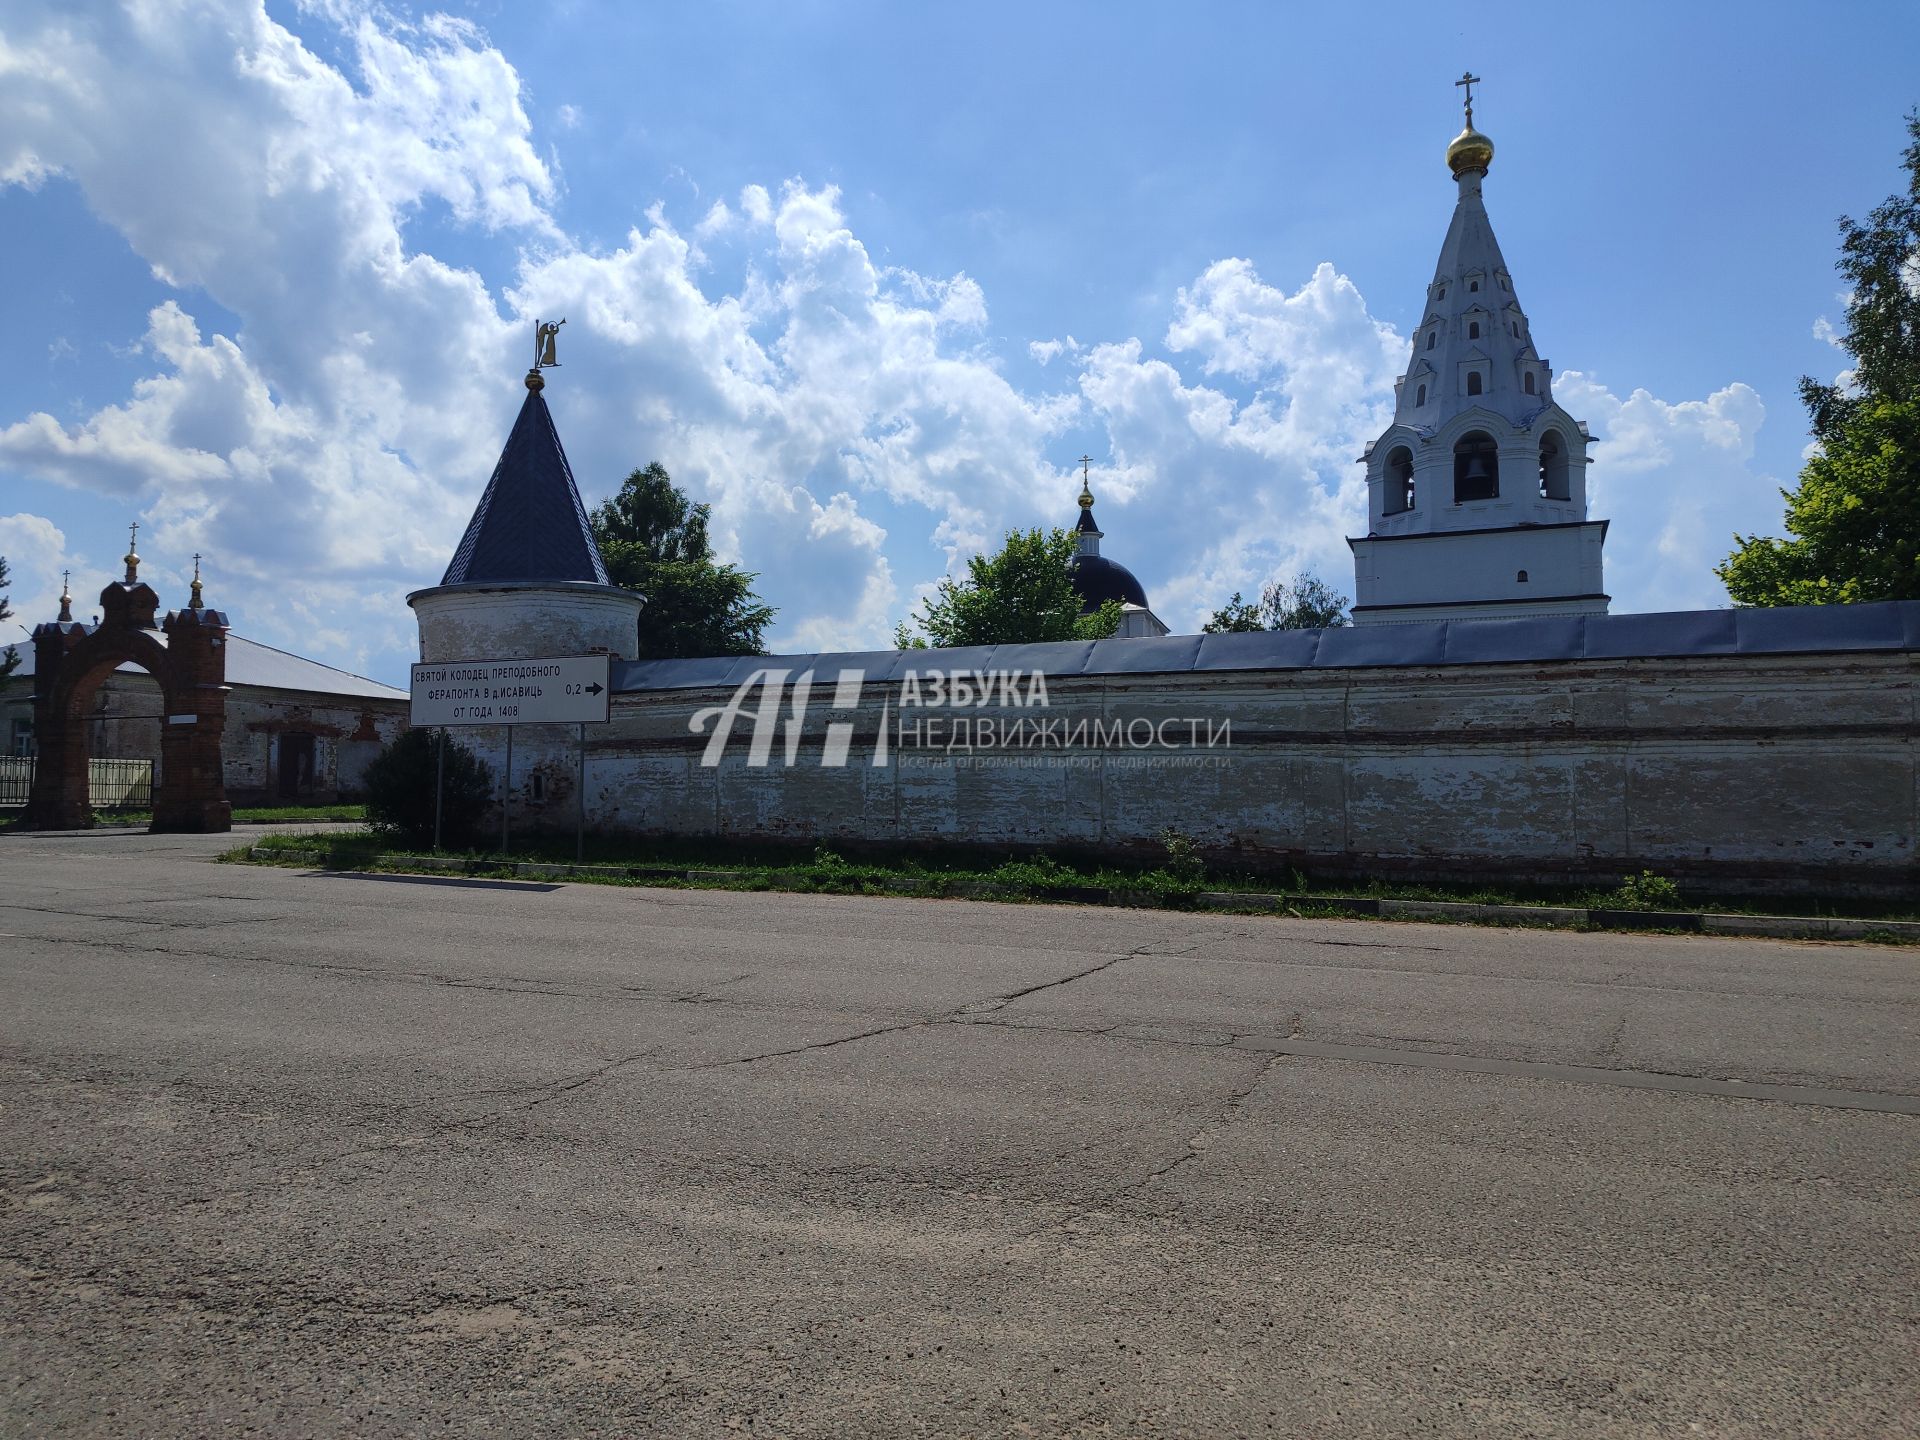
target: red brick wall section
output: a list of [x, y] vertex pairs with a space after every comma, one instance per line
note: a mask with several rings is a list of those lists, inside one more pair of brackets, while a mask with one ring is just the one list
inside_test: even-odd
[[153, 830], [204, 833], [231, 829], [231, 808], [225, 793], [221, 743], [225, 722], [228, 689], [225, 680], [227, 622], [224, 613], [209, 609], [184, 609], [168, 614], [162, 628], [168, 636], [168, 652], [173, 668], [171, 683], [162, 682], [168, 698], [161, 737], [162, 776], [155, 794]]
[[[221, 757], [227, 690], [225, 675], [227, 622], [225, 614], [209, 609], [171, 611], [156, 628], [158, 597], [148, 585], [112, 583], [100, 594], [102, 623], [91, 631], [76, 622], [50, 622], [35, 629], [35, 726], [39, 757], [24, 823], [39, 829], [82, 829], [91, 825], [85, 709], [95, 689], [123, 663], [133, 662], [153, 675], [162, 690], [161, 774], [154, 798], [153, 831], [222, 832], [231, 828], [231, 809], [225, 793]], [[168, 637], [163, 647], [152, 632], [158, 628]]]

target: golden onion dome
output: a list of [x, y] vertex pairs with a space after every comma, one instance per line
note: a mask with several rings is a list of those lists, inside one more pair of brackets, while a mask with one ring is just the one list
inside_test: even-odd
[[1485, 135], [1473, 129], [1470, 123], [1449, 145], [1446, 156], [1449, 167], [1457, 180], [1463, 173], [1476, 170], [1484, 173], [1488, 168], [1494, 153], [1493, 142]]

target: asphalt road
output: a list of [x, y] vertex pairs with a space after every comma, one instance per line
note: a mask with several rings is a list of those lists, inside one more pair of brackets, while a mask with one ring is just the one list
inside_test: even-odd
[[342, 877], [210, 864], [227, 839], [0, 836], [0, 1427], [4, 1435], [715, 1435], [1882, 1436], [1918, 1434], [1920, 953], [1892, 948], [1200, 916], [1055, 907]]

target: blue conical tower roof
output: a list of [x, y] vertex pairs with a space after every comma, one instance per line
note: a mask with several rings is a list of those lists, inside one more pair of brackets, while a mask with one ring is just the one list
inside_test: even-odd
[[611, 584], [553, 420], [533, 376], [529, 376], [529, 391], [498, 462], [440, 584], [445, 585], [532, 582]]

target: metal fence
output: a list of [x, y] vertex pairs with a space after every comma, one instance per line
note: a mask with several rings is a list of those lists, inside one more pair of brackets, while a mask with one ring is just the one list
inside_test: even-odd
[[34, 768], [34, 759], [22, 757], [0, 757], [0, 808], [12, 808], [23, 807], [28, 801]]
[[[89, 762], [90, 805], [97, 810], [144, 810], [152, 807], [154, 762], [149, 759], [94, 759]], [[0, 757], [0, 809], [24, 807], [29, 799], [36, 760], [30, 757]]]

